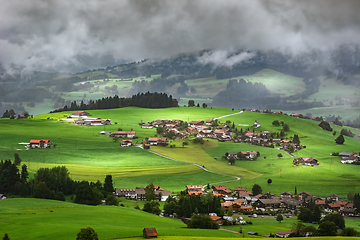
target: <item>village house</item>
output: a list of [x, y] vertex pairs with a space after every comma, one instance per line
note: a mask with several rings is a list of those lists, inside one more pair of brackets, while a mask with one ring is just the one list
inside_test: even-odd
[[186, 185], [186, 191], [185, 189], [186, 194], [191, 195], [199, 195], [204, 194], [204, 189], [203, 185]]
[[241, 151], [241, 155], [242, 153], [246, 158], [247, 159], [251, 160], [255, 158], [257, 154], [257, 152], [255, 151]]
[[292, 198], [284, 198], [286, 199], [282, 199], [281, 201], [285, 209], [292, 210], [294, 210], [298, 208], [302, 205], [302, 201], [301, 200], [297, 200]]
[[311, 157], [309, 158], [297, 158], [293, 160], [293, 165], [295, 166], [300, 165], [317, 166], [321, 166], [315, 158]]
[[132, 140], [122, 140], [120, 146], [123, 147], [128, 147], [133, 146]]
[[167, 144], [167, 139], [165, 138], [150, 137], [147, 142], [150, 145], [163, 146], [167, 146], [168, 142]]
[[110, 137], [127, 138], [134, 138], [135, 134], [135, 131], [114, 131], [114, 133], [110, 134]]
[[212, 215], [209, 217], [215, 222], [220, 225], [223, 223], [223, 219], [221, 217]]
[[258, 199], [257, 203], [258, 208], [263, 208], [261, 209], [265, 210], [265, 208], [269, 207], [273, 210], [275, 210], [279, 209], [281, 204], [281, 200], [279, 199]]
[[212, 120], [206, 120], [205, 123], [206, 125], [211, 126], [212, 125], [214, 121]]
[[332, 212], [339, 212], [339, 211], [344, 209], [349, 203], [350, 202], [344, 201], [338, 201], [340, 200], [337, 201], [333, 203], [329, 203], [327, 204], [327, 208], [325, 208], [325, 211]]
[[189, 124], [191, 127], [196, 127], [197, 126], [204, 125], [204, 121], [200, 120], [196, 120], [198, 121], [190, 121]]
[[213, 185], [212, 188], [213, 192], [216, 193], [220, 194], [229, 195], [233, 192], [225, 186], [223, 185]]
[[214, 138], [216, 137], [215, 133], [211, 130], [201, 130], [203, 131], [199, 131], [197, 135], [197, 137], [206, 138]]
[[117, 197], [127, 198], [132, 199], [136, 199], [136, 193], [135, 189], [119, 189], [115, 188], [114, 196], [115, 195]]
[[294, 230], [289, 231], [277, 232], [275, 234], [275, 238], [287, 238], [289, 237], [291, 233], [295, 233], [296, 231]]
[[149, 123], [145, 123], [141, 125], [142, 128], [146, 128], [149, 129], [154, 127]]
[[335, 202], [339, 200], [339, 196], [337, 194], [333, 194], [331, 195], [326, 198], [328, 202]]
[[49, 141], [51, 140], [45, 139], [41, 139], [39, 140], [30, 140], [30, 141], [29, 145], [27, 145], [28, 147], [35, 148], [46, 148], [51, 146], [52, 142]]
[[225, 154], [225, 158], [229, 160], [232, 159], [238, 159], [237, 153], [235, 152], [226, 152]]
[[283, 198], [291, 198], [292, 197], [292, 193], [288, 192], [289, 191], [285, 191], [281, 193], [280, 192], [280, 197]]

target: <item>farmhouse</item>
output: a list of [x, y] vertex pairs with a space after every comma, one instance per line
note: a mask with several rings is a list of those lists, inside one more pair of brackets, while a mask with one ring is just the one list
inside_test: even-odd
[[200, 120], [196, 121], [191, 121], [190, 120], [189, 125], [193, 127], [197, 126], [204, 125], [204, 121]]
[[225, 152], [225, 156], [228, 160], [231, 159], [238, 159], [237, 153], [235, 152], [227, 152], [226, 154]]
[[257, 153], [256, 151], [241, 151], [241, 154], [245, 155], [246, 159], [252, 159], [256, 157]]
[[50, 140], [44, 139], [40, 139], [42, 140], [30, 140], [30, 144], [28, 146], [32, 148], [45, 148], [50, 147], [52, 143], [51, 144]]
[[295, 166], [303, 164], [303, 165], [314, 166], [321, 166], [315, 158], [311, 157], [309, 158], [298, 158], [293, 160], [293, 165]]
[[135, 134], [135, 131], [114, 131], [114, 133], [109, 135], [111, 136], [110, 137], [126, 138], [134, 138]]
[[135, 189], [119, 189], [115, 188], [115, 190], [114, 195], [118, 197], [128, 198], [132, 199], [136, 199], [136, 194]]
[[221, 194], [228, 195], [232, 193], [232, 191], [225, 186], [223, 185], [213, 185], [212, 188], [213, 192], [216, 193]]
[[167, 146], [168, 142], [167, 144], [167, 139], [165, 138], [150, 137], [147, 142], [148, 144], [152, 145], [163, 146]]
[[86, 116], [90, 116], [90, 114], [88, 112], [82, 111], [78, 111], [74, 112], [71, 114], [73, 118], [74, 117]]
[[129, 147], [133, 145], [132, 140], [122, 140], [121, 144], [119, 145], [122, 147]]

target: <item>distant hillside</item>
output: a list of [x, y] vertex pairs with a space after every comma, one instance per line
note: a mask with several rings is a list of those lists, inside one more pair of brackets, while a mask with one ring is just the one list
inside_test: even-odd
[[[181, 102], [182, 98], [192, 98], [201, 103], [206, 102], [210, 106], [246, 108], [268, 108], [286, 110], [298, 110], [329, 107], [331, 98], [336, 96], [328, 95], [326, 100], [318, 101], [312, 96], [325, 88], [320, 88], [320, 82], [329, 79], [335, 80], [338, 85], [360, 87], [359, 63], [360, 59], [360, 51], [358, 46], [344, 46], [333, 52], [314, 51], [294, 56], [274, 51], [264, 52], [253, 50], [219, 51], [213, 50], [204, 50], [192, 53], [182, 54], [166, 59], [145, 59], [139, 62], [135, 62], [73, 74], [48, 73], [40, 72], [23, 72], [19, 69], [15, 69], [10, 75], [0, 67], [0, 113], [12, 107], [17, 113], [26, 110], [37, 113], [61, 107], [75, 100], [84, 102], [110, 96], [129, 97], [137, 93], [154, 92], [162, 92], [170, 94]], [[234, 99], [233, 95], [225, 92], [219, 95], [221, 91], [226, 91], [230, 79], [244, 80], [253, 82], [262, 82], [269, 92], [267, 96], [260, 96], [255, 100], [251, 98]], [[360, 105], [360, 97], [354, 96], [347, 104], [354, 106]]]

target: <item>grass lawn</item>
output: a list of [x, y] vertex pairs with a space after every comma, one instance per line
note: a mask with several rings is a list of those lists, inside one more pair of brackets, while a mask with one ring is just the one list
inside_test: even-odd
[[39, 240], [44, 239], [55, 239], [62, 240], [75, 239], [77, 234], [81, 228], [91, 227], [97, 232], [100, 239], [120, 239], [122, 238], [142, 236], [142, 231], [144, 227], [155, 227], [160, 236], [178, 236], [231, 237], [235, 237], [233, 233], [215, 230], [210, 230], [188, 229], [181, 220], [156, 216], [130, 207], [118, 207], [101, 205], [99, 206], [89, 206], [51, 200], [35, 199], [23, 199], [8, 199], [0, 201], [0, 213], [2, 217], [0, 223], [0, 235], [3, 236], [6, 232], [12, 240], [23, 239], [34, 239]]

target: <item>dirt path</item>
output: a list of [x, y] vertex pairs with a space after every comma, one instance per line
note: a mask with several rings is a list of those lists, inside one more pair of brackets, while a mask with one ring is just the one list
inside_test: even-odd
[[215, 120], [227, 117], [239, 114], [243, 113], [243, 111], [242, 111], [232, 114], [227, 115], [215, 118], [214, 117]]
[[217, 229], [220, 230], [230, 232], [239, 234], [240, 233], [232, 230], [221, 228]]

